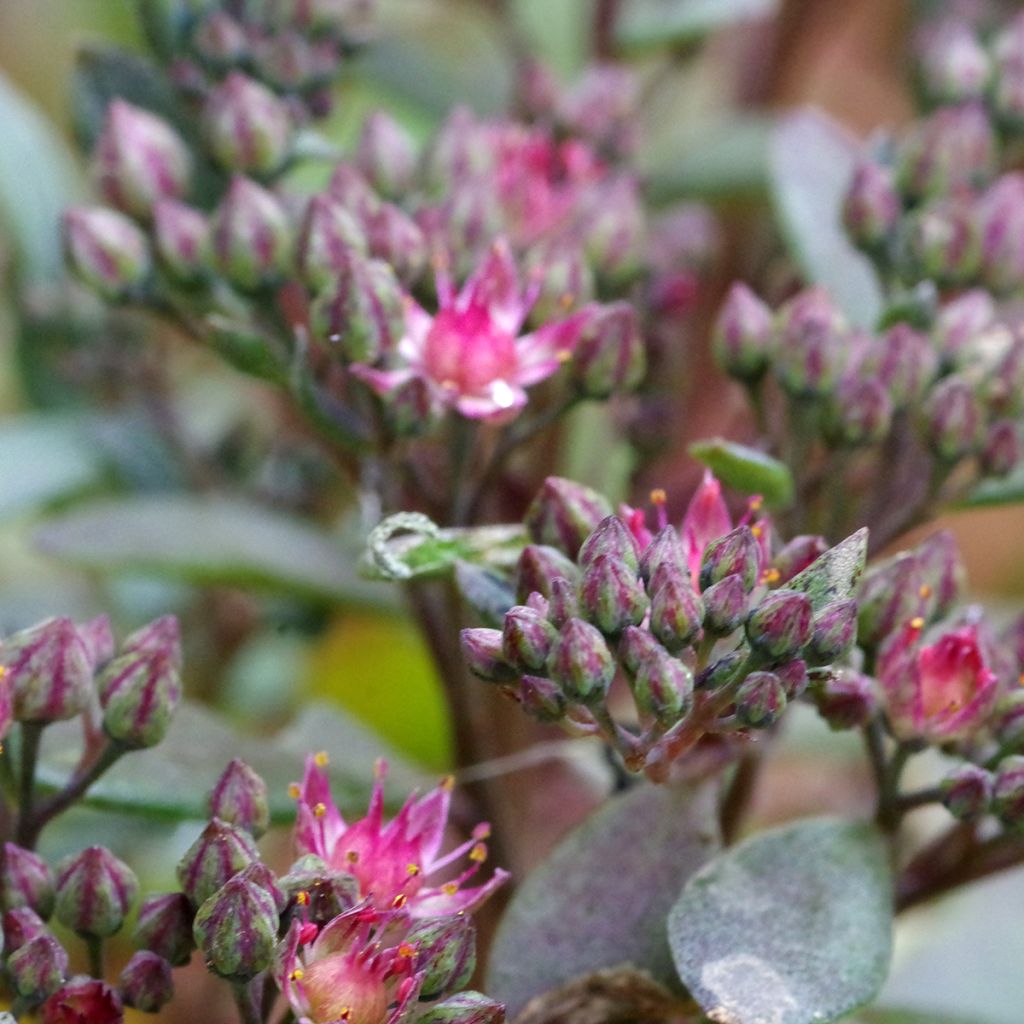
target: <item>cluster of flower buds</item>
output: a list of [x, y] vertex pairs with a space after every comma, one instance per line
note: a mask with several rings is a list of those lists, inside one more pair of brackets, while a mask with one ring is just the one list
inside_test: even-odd
[[1013, 169], [1015, 148], [1024, 125], [1024, 17], [1018, 16], [985, 44], [966, 22], [947, 19], [926, 32], [921, 63], [921, 80], [926, 100], [936, 105], [898, 139], [884, 144], [857, 167], [846, 198], [845, 222], [852, 239], [884, 269], [910, 284], [926, 279], [955, 289], [979, 284], [1000, 295], [1024, 289], [1024, 252], [1019, 243], [1019, 226], [1024, 218], [1024, 178]]
[[[466, 659], [476, 675], [502, 686], [532, 716], [605, 736], [631, 768], [659, 777], [666, 762], [688, 750], [705, 734], [744, 734], [773, 725], [787, 704], [807, 689], [810, 671], [842, 661], [856, 637], [856, 605], [844, 595], [816, 598], [812, 584], [827, 548], [821, 538], [805, 536], [781, 546], [757, 499], [734, 525], [717, 480], [707, 473], [678, 528], [667, 523], [662, 496], [658, 495], [659, 528], [653, 535], [637, 509], [614, 515], [601, 495], [563, 479], [549, 478], [525, 518], [533, 541], [523, 549], [514, 578], [519, 604], [507, 611], [502, 629], [467, 629], [462, 636]], [[631, 695], [632, 713], [622, 722], [623, 699], [616, 682]]]
[[928, 325], [898, 321], [875, 335], [851, 328], [829, 295], [820, 289], [805, 290], [774, 312], [743, 284], [734, 285], [722, 310], [716, 328], [716, 353], [722, 368], [752, 389], [776, 388], [790, 406], [786, 421], [766, 424], [780, 447], [796, 416], [806, 443], [804, 475], [817, 458], [822, 466], [839, 450], [860, 451], [861, 461], [900, 449], [906, 452], [906, 465], [895, 471], [909, 509], [962, 465], [970, 465], [971, 473], [960, 472], [957, 486], [968, 487], [983, 478], [1005, 476], [1019, 463], [1021, 454], [1021, 396], [1024, 385], [1024, 340], [998, 323], [992, 300], [983, 291], [969, 291], [930, 313]]

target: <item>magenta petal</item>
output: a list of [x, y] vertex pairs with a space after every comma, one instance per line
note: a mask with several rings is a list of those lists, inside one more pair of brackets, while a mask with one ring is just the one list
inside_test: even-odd
[[486, 257], [466, 282], [457, 300], [457, 307], [461, 312], [473, 307], [485, 309], [494, 323], [508, 334], [514, 335], [518, 332], [527, 311], [524, 305], [520, 286], [518, 270], [507, 242], [503, 239], [498, 239], [492, 245]]
[[503, 869], [496, 869], [491, 879], [483, 885], [473, 888], [461, 888], [451, 896], [440, 889], [430, 892], [422, 892], [416, 900], [410, 902], [409, 909], [413, 917], [421, 918], [452, 915], [471, 911], [481, 904], [509, 878], [511, 874]]
[[381, 370], [359, 363], [350, 365], [349, 371], [358, 379], [364, 382], [380, 395], [386, 395], [413, 379], [417, 375], [411, 368], [404, 368], [393, 370]]

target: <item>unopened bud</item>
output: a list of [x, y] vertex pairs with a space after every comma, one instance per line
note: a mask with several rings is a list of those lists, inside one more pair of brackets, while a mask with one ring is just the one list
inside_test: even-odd
[[813, 665], [827, 665], [841, 660], [849, 653], [856, 639], [858, 610], [856, 600], [833, 602], [824, 607], [814, 618], [811, 637], [804, 653]]
[[801, 535], [792, 539], [773, 557], [768, 573], [773, 584], [783, 585], [810, 565], [828, 549], [827, 540], [819, 535]]
[[774, 672], [758, 671], [748, 675], [737, 690], [735, 698], [736, 717], [744, 725], [751, 728], [767, 728], [777, 720], [785, 709], [787, 701], [785, 691], [781, 681]]
[[300, 906], [303, 919], [322, 926], [353, 907], [361, 897], [359, 883], [352, 875], [332, 870], [319, 858], [314, 855], [305, 855], [293, 864], [288, 873], [278, 878], [278, 885], [288, 900], [293, 912]]
[[173, 983], [171, 963], [154, 953], [146, 951], [138, 951], [130, 959], [119, 976], [119, 987], [125, 1004], [146, 1013], [156, 1013], [171, 1000], [173, 993]]
[[915, 556], [905, 552], [870, 567], [861, 580], [857, 596], [858, 612], [858, 643], [863, 647], [873, 648], [924, 611], [926, 596], [922, 592], [925, 581]]
[[803, 592], [784, 589], [779, 589], [768, 594], [747, 616], [745, 628], [746, 635], [752, 647], [775, 661], [788, 661], [799, 653], [812, 635], [812, 608], [809, 597]]
[[650, 589], [654, 589], [654, 580], [659, 570], [663, 566], [674, 574], [679, 573], [688, 574], [689, 570], [687, 556], [678, 531], [673, 526], [665, 526], [654, 537], [644, 551], [639, 563], [639, 574]]
[[182, 892], [151, 895], [142, 902], [133, 933], [133, 940], [136, 945], [158, 955], [175, 966], [181, 966], [189, 961], [194, 945], [192, 931], [194, 912], [189, 900]]
[[460, 637], [463, 655], [471, 671], [480, 678], [492, 682], [505, 682], [514, 679], [518, 674], [515, 668], [504, 657], [502, 631], [488, 628], [470, 628], [461, 630]]
[[255, 290], [275, 282], [286, 269], [291, 249], [292, 234], [287, 213], [276, 196], [247, 178], [235, 177], [216, 213], [213, 226], [213, 252], [219, 269], [231, 283], [245, 290]]
[[391, 203], [382, 203], [376, 211], [364, 221], [370, 253], [390, 266], [399, 280], [407, 287], [419, 280], [428, 263], [430, 248], [423, 230], [403, 209]]
[[842, 730], [858, 728], [870, 722], [878, 711], [878, 700], [874, 681], [869, 677], [850, 669], [844, 668], [819, 674], [812, 685], [811, 693], [819, 713], [832, 730]]
[[1004, 477], [1010, 474], [1021, 461], [1022, 450], [1021, 439], [1017, 423], [1011, 420], [1000, 420], [989, 427], [984, 445], [980, 454], [980, 461], [983, 474], [990, 477]]
[[544, 668], [552, 646], [558, 634], [544, 615], [532, 608], [522, 605], [511, 608], [505, 615], [502, 633], [502, 653], [504, 660], [523, 673], [538, 672]]
[[147, 238], [133, 221], [115, 210], [102, 207], [73, 207], [65, 212], [62, 223], [65, 252], [69, 267], [85, 285], [108, 301], [126, 300], [138, 294], [151, 273], [151, 256]]
[[713, 691], [718, 690], [733, 681], [737, 673], [747, 660], [746, 652], [739, 650], [734, 650], [713, 662], [698, 675], [695, 681], [695, 689]]
[[218, 975], [237, 981], [247, 981], [266, 969], [272, 963], [277, 936], [279, 919], [273, 898], [265, 890], [237, 876], [227, 882], [207, 899], [198, 909], [193, 928], [196, 944], [204, 956], [208, 968]]
[[1024, 826], [1024, 756], [1012, 755], [1002, 759], [998, 766], [992, 793], [992, 810], [1004, 825], [1010, 828], [1018, 829]]
[[191, 45], [196, 54], [218, 71], [238, 65], [249, 55], [249, 37], [243, 25], [222, 10], [214, 9], [203, 15], [191, 35]]
[[892, 420], [893, 403], [885, 384], [876, 377], [861, 378], [853, 375], [842, 380], [831, 399], [826, 430], [831, 440], [838, 445], [852, 447], [869, 446], [879, 443], [888, 435]]
[[358, 143], [356, 154], [356, 165], [369, 183], [383, 195], [393, 199], [403, 196], [412, 185], [416, 169], [417, 157], [415, 145], [410, 134], [389, 115], [377, 110], [365, 119]]
[[561, 629], [570, 618], [579, 617], [579, 603], [577, 593], [577, 584], [572, 580], [558, 577], [552, 581], [550, 595], [548, 599], [548, 619], [557, 629]]
[[529, 544], [524, 547], [516, 566], [515, 575], [515, 584], [517, 599], [523, 604], [532, 592], [539, 593], [550, 599], [553, 580], [557, 578], [572, 580], [578, 578], [579, 573], [575, 563], [556, 548], [545, 545]]
[[637, 181], [625, 177], [614, 181], [595, 202], [581, 228], [587, 255], [599, 275], [614, 281], [627, 280], [640, 266], [643, 251], [645, 215], [640, 200]]
[[615, 554], [607, 553], [591, 557], [583, 573], [578, 590], [580, 614], [606, 635], [615, 636], [627, 626], [637, 624], [644, 618], [648, 605], [647, 597], [634, 569], [623, 563]]
[[994, 780], [991, 773], [973, 763], [963, 763], [942, 781], [941, 786], [943, 804], [956, 819], [964, 821], [976, 820], [987, 813], [992, 799]]
[[978, 200], [975, 210], [980, 235], [982, 280], [990, 291], [998, 295], [1012, 294], [1024, 285], [1024, 245], [1021, 240], [1024, 229], [1024, 174], [1012, 173], [1001, 176]]
[[62, 924], [80, 934], [100, 938], [105, 938], [119, 931], [138, 893], [138, 881], [133, 871], [123, 862], [102, 846], [93, 846], [65, 859], [57, 866], [55, 915]]
[[619, 659], [628, 675], [632, 676], [636, 674], [644, 660], [650, 656], [666, 653], [659, 641], [647, 630], [634, 626], [630, 626], [625, 629], [619, 638], [616, 650]]
[[988, 292], [980, 289], [973, 289], [962, 294], [946, 304], [938, 313], [932, 332], [933, 343], [946, 362], [956, 364], [960, 355], [973, 341], [993, 324], [996, 314], [994, 299]]
[[725, 636], [733, 632], [742, 622], [748, 611], [748, 600], [743, 578], [737, 574], [732, 574], [706, 588], [701, 595], [704, 607], [704, 617], [703, 624], [706, 631], [713, 636]]
[[419, 920], [407, 933], [405, 941], [416, 948], [413, 971], [417, 974], [423, 973], [420, 997], [426, 1000], [433, 1000], [464, 987], [476, 966], [476, 942], [474, 926], [468, 916]]
[[921, 82], [930, 98], [941, 103], [954, 103], [983, 98], [991, 73], [991, 62], [985, 48], [965, 22], [952, 20], [943, 24], [930, 35], [922, 54]]
[[59, 989], [65, 979], [68, 968], [68, 955], [56, 938], [47, 932], [37, 936], [18, 948], [8, 957], [6, 965], [9, 975], [18, 994], [34, 1001], [43, 999]]
[[802, 695], [806, 690], [809, 684], [809, 676], [806, 663], [803, 659], [795, 659], [780, 665], [774, 666], [772, 670], [779, 680], [788, 701], [792, 702]]
[[977, 450], [981, 439], [982, 414], [974, 389], [968, 380], [958, 374], [952, 374], [938, 382], [932, 390], [925, 405], [925, 438], [932, 452], [946, 463], [953, 463]]
[[480, 993], [473, 991], [464, 991], [432, 1006], [417, 1017], [417, 1024], [505, 1024], [505, 1006]]
[[16, 950], [38, 936], [48, 934], [48, 929], [42, 918], [28, 906], [19, 906], [4, 912], [2, 917], [3, 950], [4, 958], [8, 957]]
[[573, 353], [571, 368], [572, 380], [579, 391], [585, 398], [604, 399], [616, 393], [634, 390], [642, 379], [646, 369], [646, 352], [632, 305], [624, 301], [603, 305], [590, 305], [582, 312], [587, 318]]
[[702, 591], [729, 576], [736, 575], [740, 577], [744, 591], [749, 592], [757, 584], [760, 552], [757, 540], [749, 527], [743, 525], [712, 541], [705, 547], [700, 572], [700, 584]]
[[966, 580], [966, 572], [955, 537], [949, 530], [941, 530], [929, 536], [914, 549], [914, 555], [922, 582], [922, 596], [925, 600], [930, 618], [942, 618], [951, 610], [964, 591]]
[[604, 700], [615, 674], [615, 662], [601, 632], [591, 624], [579, 618], [572, 618], [563, 626], [552, 648], [547, 665], [549, 676], [561, 686], [563, 692], [569, 700], [585, 704], [599, 704]]
[[289, 901], [289, 897], [278, 883], [278, 878], [272, 869], [265, 863], [257, 860], [251, 863], [234, 877], [237, 879], [241, 879], [257, 886], [270, 895], [279, 914], [284, 913]]
[[607, 499], [592, 489], [563, 478], [549, 476], [527, 510], [524, 522], [533, 540], [537, 543], [550, 545], [560, 550], [572, 559], [576, 558], [584, 541], [612, 511]]
[[121, 998], [111, 986], [102, 980], [82, 975], [72, 978], [51, 995], [42, 1006], [40, 1014], [42, 1024], [123, 1024], [124, 1014]]
[[205, 216], [198, 210], [176, 200], [163, 198], [157, 201], [153, 210], [153, 244], [161, 265], [174, 280], [185, 284], [194, 282], [202, 277], [209, 264], [210, 226]]
[[899, 410], [916, 403], [925, 393], [935, 377], [938, 367], [938, 356], [928, 337], [905, 323], [900, 323], [892, 326], [880, 337], [868, 356], [862, 372], [870, 374], [887, 389], [894, 410]]
[[587, 538], [580, 550], [577, 560], [582, 567], [586, 568], [600, 556], [607, 556], [617, 560], [635, 574], [639, 571], [639, 555], [635, 539], [619, 516], [609, 515], [601, 520]]
[[227, 170], [238, 173], [266, 175], [275, 171], [281, 166], [291, 146], [293, 123], [287, 106], [265, 86], [240, 72], [232, 72], [210, 93], [202, 114], [202, 127], [214, 158]]
[[838, 379], [845, 360], [845, 320], [828, 293], [820, 288], [807, 290], [791, 300], [779, 311], [779, 335], [774, 366], [782, 386], [790, 395], [812, 397], [829, 394]]
[[311, 197], [299, 232], [296, 249], [299, 272], [304, 282], [316, 293], [331, 285], [346, 281], [351, 273], [353, 258], [366, 258], [368, 251], [365, 234], [355, 216], [332, 194], [326, 193]]
[[144, 625], [126, 637], [122, 645], [122, 654], [134, 653], [139, 654], [158, 654], [165, 658], [179, 670], [182, 666], [182, 653], [179, 623], [175, 615], [164, 615]]
[[931, 279], [945, 286], [958, 286], [970, 282], [980, 270], [981, 254], [980, 236], [973, 205], [961, 196], [934, 201], [908, 215], [902, 225], [899, 239], [898, 257], [902, 273], [913, 280]]
[[720, 365], [725, 372], [741, 380], [754, 381], [760, 378], [767, 367], [774, 340], [774, 320], [771, 309], [746, 285], [738, 281], [732, 285], [716, 322], [713, 341], [715, 354]]
[[[258, 40], [253, 57], [255, 72], [260, 80], [287, 94], [306, 92], [325, 78], [325, 57], [332, 50], [315, 47], [310, 39], [303, 32], [284, 30], [275, 32]], [[315, 105], [312, 96], [306, 96], [307, 109]], [[299, 105], [293, 97], [293, 105]], [[321, 116], [318, 110], [313, 116]], [[301, 114], [306, 114], [300, 105]]]
[[522, 677], [516, 692], [516, 697], [524, 711], [541, 722], [558, 722], [564, 718], [568, 702], [558, 684], [547, 678], [537, 676], [527, 675]]
[[229, 824], [246, 830], [257, 839], [264, 834], [269, 826], [269, 808], [267, 787], [262, 777], [242, 759], [234, 758], [229, 763], [215, 785], [210, 795], [208, 809], [211, 818], [217, 818]]
[[635, 673], [630, 678], [630, 686], [638, 711], [643, 715], [648, 716], [663, 728], [670, 728], [686, 716], [692, 706], [694, 683], [692, 672], [683, 662], [662, 650], [651, 653], [641, 661]]
[[207, 825], [199, 837], [184, 855], [178, 865], [177, 874], [183, 892], [195, 906], [199, 906], [231, 878], [259, 857], [249, 832], [213, 818]]
[[891, 169], [873, 161], [865, 160], [858, 164], [845, 198], [843, 209], [843, 222], [853, 242], [859, 247], [869, 251], [878, 251], [887, 244], [902, 215], [902, 205]]
[[88, 706], [92, 695], [92, 671], [90, 653], [73, 623], [68, 617], [48, 620], [8, 637], [0, 646], [0, 661], [5, 669], [4, 684], [13, 693], [13, 716], [17, 721], [46, 723], [75, 717]]
[[18, 907], [29, 907], [44, 919], [49, 918], [53, 910], [55, 895], [53, 874], [45, 861], [38, 854], [8, 841], [4, 845], [0, 878], [0, 901], [5, 909], [9, 910]]
[[103, 728], [111, 738], [131, 749], [142, 749], [154, 746], [163, 740], [181, 697], [181, 682], [179, 673], [171, 658], [159, 651], [125, 653], [110, 662], [97, 681], [103, 713]]
[[529, 316], [530, 323], [537, 326], [556, 320], [570, 312], [579, 309], [593, 298], [595, 287], [593, 273], [588, 262], [577, 247], [560, 244], [553, 247], [534, 247], [527, 256], [525, 267], [528, 275], [538, 282], [539, 294]]
[[100, 193], [112, 205], [136, 217], [148, 219], [156, 202], [162, 198], [178, 199], [187, 191], [191, 162], [189, 152], [180, 136], [166, 121], [152, 113], [116, 98], [107, 109], [106, 120], [95, 151], [95, 172]]
[[666, 563], [656, 573], [657, 584], [652, 588], [650, 629], [670, 653], [676, 654], [697, 640], [700, 634], [705, 612], [703, 601], [693, 588], [689, 575], [678, 570], [673, 571]]

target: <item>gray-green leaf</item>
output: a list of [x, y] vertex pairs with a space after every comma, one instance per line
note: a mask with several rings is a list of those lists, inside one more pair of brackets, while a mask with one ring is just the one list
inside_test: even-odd
[[778, 0], [634, 0], [624, 6], [616, 28], [616, 41], [622, 49], [637, 50], [682, 45], [699, 41], [708, 34], [740, 22], [773, 16], [778, 7]]
[[668, 917], [669, 939], [680, 978], [710, 1018], [733, 1024], [818, 1024], [838, 1020], [874, 997], [886, 977], [891, 953], [892, 882], [885, 842], [873, 826], [836, 819], [811, 819], [756, 835], [708, 863], [690, 879]]
[[786, 509], [792, 504], [794, 496], [794, 484], [791, 471], [786, 464], [759, 450], [720, 438], [697, 441], [689, 446], [689, 453], [705, 464], [727, 486], [746, 494], [760, 494], [768, 505], [777, 509]]
[[824, 553], [809, 566], [785, 584], [787, 588], [803, 591], [810, 597], [813, 608], [817, 611], [829, 603], [851, 599], [858, 580], [864, 569], [867, 557], [868, 529], [863, 528]]

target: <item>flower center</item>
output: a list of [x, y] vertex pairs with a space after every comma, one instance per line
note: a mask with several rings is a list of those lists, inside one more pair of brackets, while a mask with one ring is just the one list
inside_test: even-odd
[[508, 379], [514, 376], [518, 367], [518, 356], [514, 338], [493, 322], [486, 308], [479, 305], [471, 305], [464, 310], [444, 309], [437, 314], [425, 341], [424, 364], [429, 376], [442, 386], [460, 394], [474, 394], [482, 392], [495, 381]]
[[954, 634], [943, 637], [934, 645], [921, 651], [920, 657], [921, 679], [921, 708], [925, 718], [931, 719], [960, 710], [973, 699], [979, 686], [984, 669], [979, 649], [973, 640]]
[[329, 1024], [341, 1020], [354, 1024], [379, 1024], [387, 1014], [388, 998], [385, 983], [378, 977], [365, 971], [359, 964], [346, 955], [327, 957], [303, 969], [302, 986], [310, 1007], [312, 1020], [319, 1024]]

